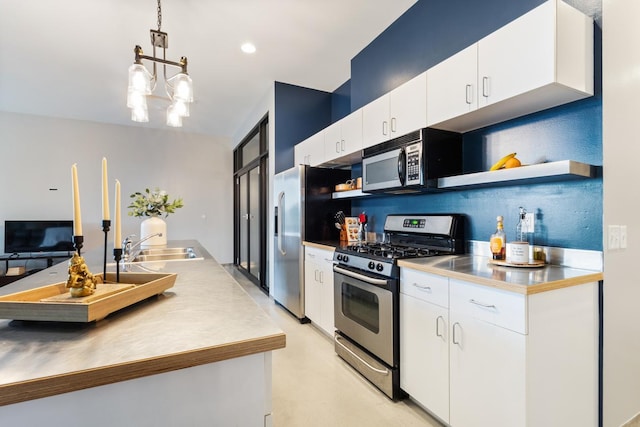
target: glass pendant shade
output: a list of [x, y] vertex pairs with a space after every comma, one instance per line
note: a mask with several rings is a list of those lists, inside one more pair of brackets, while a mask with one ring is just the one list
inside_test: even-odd
[[167, 112], [167, 118], [166, 123], [168, 126], [175, 127], [182, 127], [182, 117], [178, 112], [176, 107], [175, 104], [172, 104], [168, 107]]
[[183, 101], [178, 99], [175, 99], [171, 105], [173, 106], [175, 113], [182, 117], [189, 117], [190, 113], [189, 107], [189, 103]]
[[146, 68], [141, 64], [135, 64], [135, 63], [129, 67], [129, 83], [128, 88], [129, 92], [133, 91], [143, 93], [141, 94], [147, 95], [151, 94], [151, 82], [152, 76]]
[[127, 107], [132, 108], [142, 107], [147, 108], [146, 96], [142, 93], [137, 91], [129, 90], [127, 96]]
[[193, 87], [191, 78], [186, 74], [184, 73], [180, 73], [169, 79], [169, 83], [173, 85], [173, 99], [177, 99], [188, 103], [193, 102]]
[[148, 111], [146, 103], [144, 105], [138, 106], [131, 109], [131, 117], [132, 121], [139, 122], [148, 122], [149, 118]]

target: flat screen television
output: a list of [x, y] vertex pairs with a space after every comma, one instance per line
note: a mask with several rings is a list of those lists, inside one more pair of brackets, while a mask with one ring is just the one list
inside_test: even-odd
[[47, 252], [52, 252], [73, 251], [73, 221], [38, 220], [5, 220], [4, 247], [4, 253]]

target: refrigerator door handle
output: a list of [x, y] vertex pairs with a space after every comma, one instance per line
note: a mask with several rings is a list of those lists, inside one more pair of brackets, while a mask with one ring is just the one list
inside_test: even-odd
[[279, 193], [278, 200], [278, 208], [279, 216], [277, 235], [278, 233], [278, 249], [282, 255], [286, 255], [286, 251], [283, 248], [283, 232], [285, 219], [285, 215], [283, 207], [283, 201], [285, 196], [285, 192], [283, 191]]

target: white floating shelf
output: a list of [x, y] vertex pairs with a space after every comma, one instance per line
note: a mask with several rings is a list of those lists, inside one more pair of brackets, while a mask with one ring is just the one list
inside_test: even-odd
[[332, 199], [354, 198], [359, 197], [367, 196], [371, 196], [373, 194], [368, 193], [364, 193], [361, 189], [356, 189], [352, 190], [335, 192], [332, 193]]
[[592, 165], [582, 163], [570, 160], [559, 161], [518, 167], [514, 168], [483, 172], [466, 174], [442, 178], [438, 179], [438, 188], [443, 189], [458, 189], [478, 187], [485, 187], [505, 185], [532, 184], [546, 182], [586, 178], [592, 178], [596, 176], [596, 167]]

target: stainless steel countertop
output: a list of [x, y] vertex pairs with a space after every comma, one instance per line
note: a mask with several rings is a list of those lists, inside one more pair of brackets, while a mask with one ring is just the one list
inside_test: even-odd
[[[138, 377], [285, 347], [285, 335], [252, 299], [197, 241], [172, 241], [168, 246], [192, 246], [204, 260], [167, 262], [160, 271], [178, 273], [175, 285], [159, 296], [155, 296], [114, 313], [99, 321], [88, 324], [0, 320], [0, 405]], [[41, 286], [66, 281], [68, 265], [64, 262], [1, 288], [0, 296]], [[102, 272], [102, 251], [84, 254], [89, 268], [94, 274]], [[67, 389], [55, 390], [66, 375], [70, 383]], [[144, 271], [137, 266], [133, 271]], [[116, 271], [112, 265], [107, 271]]]
[[463, 255], [452, 255], [417, 259], [399, 260], [398, 265], [402, 268], [409, 268], [487, 286], [524, 294], [531, 294], [604, 280], [602, 272], [554, 265], [546, 265], [542, 267], [529, 268], [497, 266], [489, 263], [489, 258], [483, 256]]

